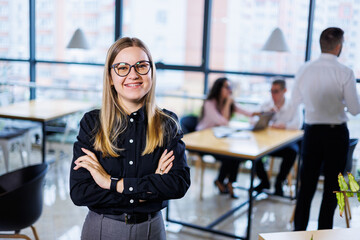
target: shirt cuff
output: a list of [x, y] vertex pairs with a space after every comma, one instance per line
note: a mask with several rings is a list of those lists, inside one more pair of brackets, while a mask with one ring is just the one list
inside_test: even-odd
[[138, 192], [138, 190], [136, 186], [137, 186], [137, 178], [124, 178], [123, 181], [124, 187], [123, 194], [127, 195], [128, 194], [134, 194]]

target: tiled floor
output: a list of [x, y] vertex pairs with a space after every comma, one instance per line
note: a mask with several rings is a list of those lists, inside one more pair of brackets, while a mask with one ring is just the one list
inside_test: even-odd
[[[78, 207], [73, 204], [69, 198], [69, 189], [68, 180], [69, 176], [72, 146], [68, 146], [65, 150], [66, 153], [62, 159], [59, 159], [52, 163], [46, 178], [44, 205], [42, 216], [35, 225], [41, 240], [54, 240], [52, 239], [65, 240], [80, 239], [81, 228], [87, 211], [86, 207]], [[170, 202], [170, 214], [171, 218], [187, 221], [205, 226], [214, 220], [218, 216], [238, 204], [246, 198], [246, 192], [239, 191], [240, 199], [234, 201], [225, 195], [219, 195], [213, 184], [213, 181], [217, 173], [217, 169], [206, 169], [205, 176], [204, 201], [199, 201], [199, 184], [196, 178], [196, 171], [192, 166], [192, 184], [186, 196], [182, 199]], [[286, 231], [291, 231], [292, 227], [289, 222], [294, 206], [295, 202], [285, 199], [280, 199], [262, 194], [254, 204], [253, 211], [253, 218], [251, 232], [251, 240], [258, 240], [258, 233]], [[224, 237], [173, 224], [169, 224], [167, 234], [167, 239], [172, 240], [219, 239], [231, 239]], [[246, 208], [237, 211], [225, 221], [217, 225], [216, 229], [233, 233], [243, 235], [246, 229], [247, 221]], [[313, 202], [311, 212], [311, 220], [308, 230], [316, 229], [318, 210], [321, 198], [321, 191], [318, 191]], [[350, 198], [351, 203], [353, 218], [351, 222], [352, 227], [360, 227], [360, 205], [355, 198]], [[345, 220], [339, 217], [337, 210], [335, 218], [335, 227], [345, 228]], [[245, 185], [249, 185], [248, 174], [240, 173], [238, 177], [239, 182]], [[40, 154], [38, 150], [33, 150], [31, 157], [31, 164], [39, 162]], [[20, 160], [16, 161], [15, 153], [11, 153], [13, 154], [11, 170], [20, 166]], [[0, 157], [0, 174], [4, 173], [3, 161]], [[28, 234], [32, 237], [31, 229], [24, 229], [23, 233]]]

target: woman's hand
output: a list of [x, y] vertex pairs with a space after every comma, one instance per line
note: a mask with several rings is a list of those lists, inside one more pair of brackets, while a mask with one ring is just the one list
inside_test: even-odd
[[161, 174], [159, 175], [166, 174], [169, 172], [173, 165], [173, 163], [172, 163], [175, 158], [174, 154], [173, 156], [173, 151], [167, 152], [167, 150], [166, 148], [162, 155], [159, 161], [158, 166], [156, 170], [155, 174]]
[[80, 157], [74, 162], [76, 166], [72, 169], [77, 170], [82, 167], [88, 170], [96, 183], [102, 188], [105, 189], [110, 189], [110, 185], [111, 179], [110, 181], [110, 176], [104, 169], [99, 162], [95, 154], [92, 152], [84, 148], [80, 148], [86, 155]]

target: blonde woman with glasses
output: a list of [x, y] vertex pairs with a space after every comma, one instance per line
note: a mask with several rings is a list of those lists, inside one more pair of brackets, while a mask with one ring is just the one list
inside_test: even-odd
[[108, 51], [105, 66], [103, 84], [103, 97], [101, 109], [91, 111], [85, 114], [80, 123], [80, 130], [74, 146], [74, 154], [70, 177], [70, 194], [74, 203], [79, 206], [87, 206], [90, 210], [84, 222], [81, 239], [166, 239], [163, 220], [160, 210], [167, 206], [167, 200], [180, 198], [184, 196], [190, 185], [190, 174], [185, 155], [185, 146], [181, 139], [183, 135], [179, 127], [177, 116], [169, 111], [158, 107], [155, 102], [156, 71], [150, 52], [141, 40], [134, 38], [121, 38], [114, 43]]

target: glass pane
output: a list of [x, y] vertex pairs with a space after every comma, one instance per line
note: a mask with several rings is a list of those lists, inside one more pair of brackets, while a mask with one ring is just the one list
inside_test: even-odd
[[160, 107], [165, 108], [176, 113], [180, 116], [191, 113], [198, 114], [200, 113], [200, 109], [202, 105], [203, 89], [204, 76], [203, 73], [198, 73], [179, 71], [175, 71], [157, 70], [157, 83], [156, 87], [157, 101]]
[[2, 0], [0, 4], [0, 58], [29, 59], [29, 0]]
[[137, 37], [144, 41], [152, 53], [155, 62], [160, 61], [167, 64], [188, 65], [201, 65], [203, 17], [204, 0], [191, 1], [189, 0], [185, 1], [171, 0], [166, 1], [162, 0], [124, 0], [124, 15], [123, 36]]
[[[239, 103], [245, 104], [245, 108], [251, 110], [257, 110], [258, 105], [262, 103], [271, 99], [270, 88], [271, 90], [272, 77], [254, 76], [237, 75], [233, 74], [228, 74], [225, 76], [231, 81], [232, 85], [232, 90], [234, 99]], [[289, 77], [286, 81], [287, 88], [286, 97], [290, 97], [292, 86], [293, 88], [294, 79]], [[224, 77], [225, 75], [215, 74], [211, 74], [209, 78], [209, 85], [208, 90], [211, 88], [215, 80], [220, 77]]]
[[[226, 70], [252, 72], [266, 72], [282, 74], [294, 74], [305, 59], [305, 53], [307, 30], [307, 25], [309, 1], [297, 0], [290, 1], [286, 0], [249, 0], [245, 1], [231, 0], [214, 0], [212, 10], [211, 34], [210, 49], [210, 68], [216, 70]], [[278, 27], [283, 31], [285, 40], [289, 48], [289, 52], [270, 52], [261, 50], [273, 30]]]
[[36, 98], [42, 99], [55, 98], [64, 98], [88, 101], [92, 101], [100, 104], [101, 102], [103, 71], [103, 66], [87, 66], [77, 65], [55, 64], [43, 64], [39, 63], [36, 68], [37, 78], [37, 85]]
[[[68, 61], [99, 63], [104, 63], [107, 50], [114, 41], [115, 5], [113, 0], [73, 0], [67, 1], [45, 0], [36, 0], [36, 55], [37, 59], [45, 60]], [[75, 31], [79, 27], [84, 34], [89, 47], [89, 49], [69, 49], [67, 46]]]
[[25, 62], [8, 62], [0, 61], [0, 79], [2, 79], [2, 83], [0, 86], [0, 106], [9, 104], [10, 103], [28, 100], [30, 95], [29, 86], [29, 64]]
[[321, 51], [320, 49], [319, 40], [321, 32], [328, 27], [339, 27], [343, 29], [345, 33], [344, 36], [345, 40], [342, 52], [339, 58], [339, 61], [353, 69], [355, 73], [356, 78], [360, 78], [360, 45], [358, 41], [360, 34], [360, 5], [358, 1], [334, 0], [317, 0], [316, 3], [313, 31], [312, 40], [312, 48], [311, 59], [315, 59], [319, 57]]

